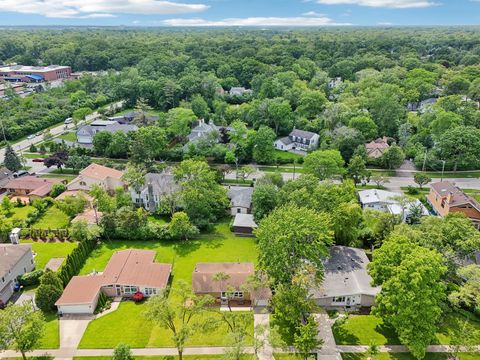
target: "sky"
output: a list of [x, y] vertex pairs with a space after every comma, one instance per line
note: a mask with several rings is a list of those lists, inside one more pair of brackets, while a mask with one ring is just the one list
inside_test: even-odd
[[257, 26], [262, 27], [285, 26], [397, 26], [420, 25], [480, 25], [480, 0], [0, 0], [0, 26], [31, 25], [118, 26], [165, 26], [170, 27], [193, 26]]

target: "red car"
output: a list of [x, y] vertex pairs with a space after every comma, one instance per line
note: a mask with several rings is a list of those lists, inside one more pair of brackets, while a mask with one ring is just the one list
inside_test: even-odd
[[34, 162], [42, 162], [43, 164], [44, 160], [43, 158], [35, 158], [31, 161]]

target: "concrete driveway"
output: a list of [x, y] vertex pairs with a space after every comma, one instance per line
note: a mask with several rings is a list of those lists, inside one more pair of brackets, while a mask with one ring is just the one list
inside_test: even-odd
[[92, 318], [91, 316], [76, 316], [78, 317], [61, 318], [59, 322], [60, 342], [60, 347], [62, 350], [71, 349], [72, 352], [76, 350], [85, 331], [88, 325]]

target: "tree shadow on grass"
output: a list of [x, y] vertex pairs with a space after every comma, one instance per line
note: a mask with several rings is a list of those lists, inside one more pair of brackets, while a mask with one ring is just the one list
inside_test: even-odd
[[184, 257], [199, 249], [201, 246], [201, 244], [199, 240], [187, 240], [189, 241], [177, 242], [172, 245], [177, 256]]
[[375, 327], [375, 331], [380, 334], [384, 336], [386, 339], [386, 344], [389, 345], [400, 345], [400, 342], [396, 333], [394, 329], [390, 326], [384, 324], [380, 324]]
[[332, 328], [335, 340], [338, 345], [360, 345], [360, 341], [358, 337], [351, 332], [340, 325], [334, 324]]

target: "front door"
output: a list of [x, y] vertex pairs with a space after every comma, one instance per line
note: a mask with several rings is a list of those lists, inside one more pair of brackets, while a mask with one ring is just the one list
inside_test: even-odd
[[116, 294], [117, 296], [121, 296], [121, 287], [120, 285], [116, 285]]

